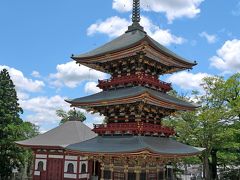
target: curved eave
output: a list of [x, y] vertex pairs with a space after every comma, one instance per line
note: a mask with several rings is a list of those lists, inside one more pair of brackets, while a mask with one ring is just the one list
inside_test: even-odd
[[[165, 47], [153, 39], [149, 36], [146, 36], [145, 39], [149, 44], [149, 45], [157, 51], [166, 55], [166, 56], [173, 57], [174, 57], [174, 59], [188, 66], [192, 66], [191, 67], [198, 65], [197, 64], [196, 62], [192, 62], [178, 55]], [[161, 48], [157, 47], [159, 46], [161, 46]], [[157, 45], [158, 43], [158, 46]]]
[[52, 145], [54, 146], [46, 145], [33, 145], [25, 144], [20, 141], [18, 141], [14, 143], [17, 144], [17, 145], [25, 148], [34, 149], [32, 150], [37, 149], [48, 149], [53, 150], [57, 149], [55, 150], [62, 149], [63, 149], [67, 146], [69, 145], [60, 146]]
[[[104, 61], [108, 61], [108, 59], [110, 56], [114, 56], [119, 58], [115, 58], [115, 60], [120, 59], [123, 57], [118, 55], [115, 55], [115, 53], [120, 54], [126, 50], [128, 50], [132, 48], [136, 47], [137, 50], [133, 50], [130, 56], [134, 56], [135, 55], [140, 51], [141, 47], [137, 47], [137, 46], [141, 46], [141, 42], [142, 42], [141, 40], [139, 41], [129, 45], [122, 48], [120, 48], [110, 51], [102, 53], [96, 55], [83, 57], [74, 56], [70, 57], [77, 62], [75, 63], [78, 63], [93, 69], [95, 69], [102, 72], [107, 73], [108, 73], [107, 70], [106, 70], [100, 65], [98, 64], [102, 61], [98, 59], [103, 59]], [[126, 57], [129, 57], [129, 55], [126, 55]], [[125, 58], [125, 55], [124, 56]]]
[[118, 154], [127, 155], [138, 155], [142, 154], [146, 155], [148, 154], [152, 156], [173, 157], [180, 157], [191, 156], [199, 154], [205, 149], [203, 148], [198, 148], [181, 143], [169, 138], [158, 137], [144, 136], [98, 136], [98, 137], [91, 139], [87, 141], [70, 145], [66, 147], [66, 150], [71, 152], [87, 154], [104, 155], [120, 155]]
[[156, 157], [167, 158], [183, 158], [187, 157], [200, 155], [205, 149], [198, 151], [200, 152], [191, 153], [181, 154], [159, 153], [155, 152], [148, 148], [144, 148], [137, 151], [115, 152], [114, 153], [108, 152], [92, 152], [82, 151], [72, 150], [66, 149], [66, 152], [69, 153], [77, 155], [92, 156], [124, 156], [124, 155], [129, 157], [130, 156], [148, 155], [152, 157]]
[[[107, 61], [108, 57], [113, 56], [115, 56], [115, 60], [120, 58], [116, 58], [116, 53], [120, 54], [125, 51], [135, 47], [140, 46], [145, 47], [143, 46], [148, 45], [160, 54], [162, 54], [167, 57], [171, 58], [172, 60], [181, 64], [180, 66], [175, 67], [180, 69], [178, 70], [174, 70], [173, 72], [179, 71], [187, 69], [192, 69], [193, 65], [194, 66], [198, 64], [195, 62], [191, 62], [187, 60], [176, 54], [159, 43], [147, 35], [145, 37], [134, 43], [123, 47], [114, 49], [110, 51], [105, 52], [93, 55], [85, 56], [72, 56], [73, 61], [74, 60], [78, 62], [76, 63], [82, 64], [91, 68], [94, 68], [101, 71], [106, 72], [100, 65], [96, 65], [102, 60], [99, 59], [104, 59], [104, 61]], [[137, 48], [131, 53], [135, 54], [141, 51], [142, 51], [144, 52], [143, 48]], [[111, 62], [111, 57], [110, 60]]]
[[199, 107], [189, 103], [189, 106], [186, 106], [167, 101], [165, 101], [147, 92], [143, 92], [135, 95], [136, 96], [118, 98], [110, 100], [104, 100], [91, 102], [87, 102], [81, 101], [83, 102], [78, 101], [78, 102], [70, 100], [64, 100], [69, 103], [73, 106], [78, 107], [91, 107], [102, 106], [111, 105], [122, 104], [139, 102], [143, 102], [147, 104], [150, 104], [168, 109], [176, 109], [185, 111], [186, 110], [193, 110]]

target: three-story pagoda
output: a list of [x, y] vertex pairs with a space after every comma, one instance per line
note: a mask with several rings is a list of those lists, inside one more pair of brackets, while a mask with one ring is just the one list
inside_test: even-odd
[[163, 75], [189, 69], [196, 65], [196, 62], [190, 62], [169, 50], [147, 35], [140, 23], [140, 0], [133, 0], [133, 7], [132, 24], [124, 34], [110, 42], [90, 52], [71, 57], [78, 63], [97, 70], [107, 73], [111, 75], [110, 79], [106, 80], [99, 80], [98, 87], [102, 89], [102, 92], [88, 96], [71, 100], [67, 100], [72, 106], [83, 108], [90, 112], [99, 113], [106, 117], [106, 124], [94, 125], [93, 131], [99, 135], [87, 141], [74, 144], [67, 147], [68, 152], [84, 155], [96, 162], [94, 165], [95, 173], [103, 179], [127, 179], [132, 180], [149, 179], [153, 180], [164, 179], [164, 165], [178, 158], [195, 155], [201, 153], [202, 149], [189, 146], [178, 142], [169, 137], [175, 135], [175, 131], [171, 128], [162, 125], [161, 119], [178, 111], [183, 111], [194, 110], [197, 106], [171, 96], [166, 93], [172, 89], [171, 85], [158, 79]]

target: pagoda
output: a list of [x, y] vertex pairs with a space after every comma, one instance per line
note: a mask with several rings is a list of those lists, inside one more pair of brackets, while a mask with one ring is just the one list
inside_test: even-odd
[[191, 111], [197, 108], [198, 106], [171, 96], [167, 94], [172, 88], [170, 83], [159, 80], [162, 75], [189, 69], [196, 65], [196, 62], [191, 62], [174, 53], [151, 38], [140, 24], [140, 0], [133, 0], [132, 24], [124, 34], [108, 43], [96, 49], [84, 54], [71, 56], [79, 64], [107, 73], [111, 76], [108, 80], [99, 80], [98, 87], [102, 89], [102, 92], [85, 97], [68, 100], [72, 107], [77, 107], [85, 109], [89, 112], [98, 113], [106, 117], [104, 124], [95, 124], [93, 130], [98, 136], [86, 141], [73, 144], [66, 147], [69, 153], [81, 156], [85, 156], [90, 160], [94, 160], [93, 176], [102, 180], [110, 179], [119, 180], [142, 180], [146, 179], [151, 180], [156, 180], [165, 179], [165, 165], [179, 158], [196, 155], [202, 152], [203, 149], [190, 146], [175, 141], [170, 137], [175, 135], [175, 131], [172, 128], [162, 125], [162, 118], [173, 114], [177, 111]]

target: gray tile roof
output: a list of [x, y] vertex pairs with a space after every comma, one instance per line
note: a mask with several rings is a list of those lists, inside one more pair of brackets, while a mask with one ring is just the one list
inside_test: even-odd
[[180, 56], [176, 54], [153, 39], [144, 32], [139, 30], [137, 30], [133, 31], [127, 32], [115, 39], [89, 52], [82, 54], [73, 56], [72, 58], [75, 59], [82, 58], [80, 59], [86, 58], [103, 55], [104, 54], [121, 50], [121, 49], [125, 49], [132, 46], [137, 43], [144, 39], [149, 40], [149, 42], [153, 43], [154, 45], [162, 51], [169, 55], [170, 55], [186, 63], [193, 64], [191, 65], [196, 65], [196, 63], [195, 62], [191, 62]]
[[137, 87], [131, 87], [113, 90], [105, 91], [103, 91], [99, 93], [84, 97], [71, 100], [67, 100], [67, 102], [72, 103], [91, 103], [101, 101], [105, 101], [117, 99], [125, 98], [134, 96], [139, 95], [145, 92], [147, 92], [149, 93], [158, 99], [164, 101], [173, 103], [177, 105], [184, 106], [192, 108], [195, 108], [199, 106], [176, 98], [164, 93], [154, 90], [145, 87], [139, 86], [135, 86]]
[[31, 147], [38, 146], [59, 147], [65, 147], [69, 145], [77, 142], [81, 142], [87, 140], [88, 140], [97, 136], [90, 128], [81, 122], [79, 121], [69, 121], [65, 123], [43, 134], [41, 134], [37, 136], [23, 141], [19, 141], [15, 143], [23, 146], [27, 146]]
[[205, 150], [202, 148], [198, 148], [183, 144], [176, 141], [170, 138], [159, 137], [143, 136], [98, 136], [94, 138], [83, 142], [75, 143], [77, 144], [72, 144], [66, 147], [67, 150], [79, 151], [79, 152], [102, 153], [120, 153], [133, 152], [137, 152], [145, 150], [149, 150], [150, 152], [165, 155], [163, 154], [172, 155], [188, 155], [201, 153], [201, 151]]
[[74, 56], [74, 57], [79, 58], [83, 58], [95, 56], [105, 54], [105, 53], [114, 51], [131, 46], [136, 43], [143, 39], [146, 35], [146, 34], [140, 31], [131, 31], [133, 32], [126, 33], [111, 41], [98, 48], [95, 49], [87, 53], [79, 55]]

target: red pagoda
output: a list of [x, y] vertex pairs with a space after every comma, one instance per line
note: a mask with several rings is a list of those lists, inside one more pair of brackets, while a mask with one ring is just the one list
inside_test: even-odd
[[104, 124], [94, 125], [93, 132], [85, 125], [76, 120], [72, 120], [54, 129], [30, 139], [23, 141], [15, 142], [19, 145], [30, 148], [34, 151], [34, 159], [33, 180], [68, 180], [72, 179], [85, 180], [91, 179], [110, 180], [157, 180], [174, 179], [170, 175], [166, 165], [170, 162], [174, 161], [179, 158], [196, 155], [202, 152], [203, 149], [190, 146], [175, 141], [170, 137], [175, 135], [175, 131], [169, 127], [163, 126], [161, 122], [163, 118], [172, 114], [178, 111], [184, 111], [193, 110], [199, 106], [183, 101], [167, 94], [172, 89], [171, 84], [159, 80], [159, 76], [166, 74], [189, 69], [197, 64], [194, 62], [190, 62], [174, 53], [163, 46], [147, 35], [140, 23], [140, 0], [133, 0], [133, 7], [132, 24], [123, 35], [108, 43], [88, 53], [71, 57], [78, 63], [97, 70], [110, 74], [111, 78], [107, 80], [100, 80], [98, 85], [103, 91], [99, 93], [84, 97], [71, 100], [67, 100], [72, 106], [82, 108], [93, 113], [99, 113], [106, 117]]
[[166, 177], [164, 168], [166, 164], [179, 158], [196, 155], [201, 153], [202, 149], [182, 144], [170, 138], [175, 135], [174, 129], [162, 125], [161, 119], [178, 111], [183, 111], [194, 110], [198, 106], [173, 97], [166, 93], [172, 89], [171, 84], [159, 80], [159, 76], [184, 70], [189, 69], [196, 65], [196, 62], [190, 62], [174, 53], [163, 46], [147, 35], [140, 23], [140, 0], [134, 0], [133, 5], [132, 24], [124, 34], [110, 42], [96, 49], [84, 54], [72, 57], [77, 63], [110, 74], [111, 78], [107, 80], [99, 80], [98, 87], [102, 89], [102, 92], [88, 96], [71, 100], [67, 100], [73, 107], [77, 107], [85, 109], [90, 112], [97, 113], [97, 112], [106, 117], [106, 124], [95, 125], [93, 130], [98, 136], [86, 141], [69, 145], [65, 148], [69, 153], [85, 157], [94, 162], [92, 178], [104, 180], [108, 179], [121, 180], [160, 180]]

